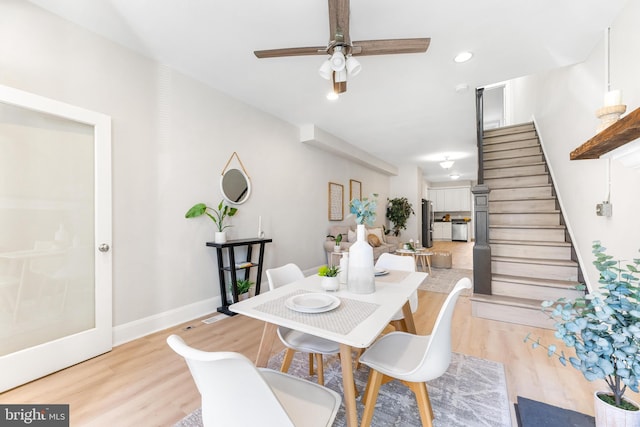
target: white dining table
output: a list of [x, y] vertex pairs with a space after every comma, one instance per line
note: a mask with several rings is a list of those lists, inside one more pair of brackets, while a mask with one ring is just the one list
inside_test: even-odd
[[304, 293], [325, 292], [321, 286], [321, 277], [313, 275], [229, 306], [233, 312], [264, 321], [265, 323], [255, 366], [266, 367], [272, 352], [272, 347], [277, 334], [277, 327], [282, 326], [334, 341], [340, 343], [340, 354], [344, 392], [345, 414], [348, 427], [356, 427], [358, 423], [356, 403], [356, 393], [353, 375], [353, 350], [369, 347], [385, 328], [399, 310], [403, 311], [408, 331], [415, 334], [415, 327], [408, 299], [426, 278], [428, 274], [421, 272], [390, 271], [384, 275], [375, 277], [376, 291], [370, 294], [356, 294], [348, 291], [346, 285], [341, 285], [339, 290], [328, 293], [340, 299], [340, 304], [335, 309], [320, 313], [304, 313], [288, 308], [285, 302], [292, 297]]

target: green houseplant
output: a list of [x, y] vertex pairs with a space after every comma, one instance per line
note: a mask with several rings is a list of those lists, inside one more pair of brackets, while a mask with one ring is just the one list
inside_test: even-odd
[[254, 284], [252, 281], [243, 279], [239, 279], [236, 283], [236, 287], [238, 295], [244, 294], [248, 292], [253, 284]]
[[318, 270], [318, 275], [322, 277], [321, 284], [322, 288], [328, 291], [334, 291], [339, 289], [339, 284], [338, 275], [340, 271], [339, 266], [332, 266], [322, 265]]
[[388, 201], [386, 212], [386, 216], [389, 221], [393, 223], [392, 231], [395, 236], [399, 236], [401, 230], [405, 230], [407, 221], [411, 214], [415, 214], [411, 204], [405, 196], [401, 198], [387, 199]]
[[[232, 217], [237, 213], [238, 209], [234, 207], [230, 207], [224, 203], [224, 200], [219, 202], [217, 209], [212, 208], [207, 206], [203, 203], [199, 203], [190, 208], [185, 215], [185, 218], [192, 218], [207, 215], [214, 223], [218, 231], [216, 232], [215, 239], [215, 243], [222, 243], [226, 242], [226, 236], [225, 229], [232, 226], [230, 225], [224, 225], [224, 221], [226, 217]], [[207, 211], [213, 212], [211, 214]]]
[[[638, 381], [640, 377], [640, 289], [638, 276], [640, 264], [640, 259], [636, 258], [624, 265], [622, 261], [613, 260], [599, 241], [594, 241], [592, 251], [596, 258], [593, 263], [600, 273], [600, 288], [596, 291], [574, 300], [560, 299], [556, 301], [544, 301], [543, 310], [553, 319], [557, 320], [555, 336], [567, 346], [575, 351], [575, 357], [568, 358], [569, 363], [581, 372], [588, 381], [604, 380], [610, 389], [608, 393], [596, 392], [596, 425], [598, 425], [599, 400], [624, 410], [626, 416], [640, 416], [637, 406], [622, 396], [628, 388], [638, 393]], [[554, 345], [546, 346], [528, 336], [524, 340], [533, 342], [533, 347], [546, 347], [549, 357], [556, 356], [564, 366], [567, 362], [567, 356]]]

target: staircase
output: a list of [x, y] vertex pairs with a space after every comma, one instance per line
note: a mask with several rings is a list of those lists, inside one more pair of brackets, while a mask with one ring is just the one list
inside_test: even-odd
[[491, 251], [491, 295], [474, 294], [472, 301], [473, 316], [545, 328], [553, 328], [553, 322], [541, 310], [541, 301], [564, 297], [572, 299], [584, 294], [574, 289], [579, 279], [579, 265], [574, 260], [572, 244], [569, 240], [540, 144], [533, 123], [518, 125], [485, 131], [483, 150], [484, 182], [489, 188], [489, 235]]

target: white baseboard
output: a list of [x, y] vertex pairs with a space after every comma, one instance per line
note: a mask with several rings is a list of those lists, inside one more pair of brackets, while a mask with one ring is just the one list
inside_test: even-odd
[[121, 325], [113, 327], [113, 346], [117, 346], [173, 326], [216, 312], [216, 308], [221, 305], [221, 298], [215, 297], [157, 314]]

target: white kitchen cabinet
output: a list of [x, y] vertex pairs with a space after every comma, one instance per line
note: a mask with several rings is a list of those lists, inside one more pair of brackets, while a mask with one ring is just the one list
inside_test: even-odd
[[471, 193], [469, 187], [458, 187], [456, 188], [437, 188], [429, 189], [428, 193], [429, 197], [433, 204], [434, 212], [452, 212], [471, 211]]
[[451, 229], [451, 222], [435, 222], [434, 225], [433, 240], [451, 240], [452, 236]]

